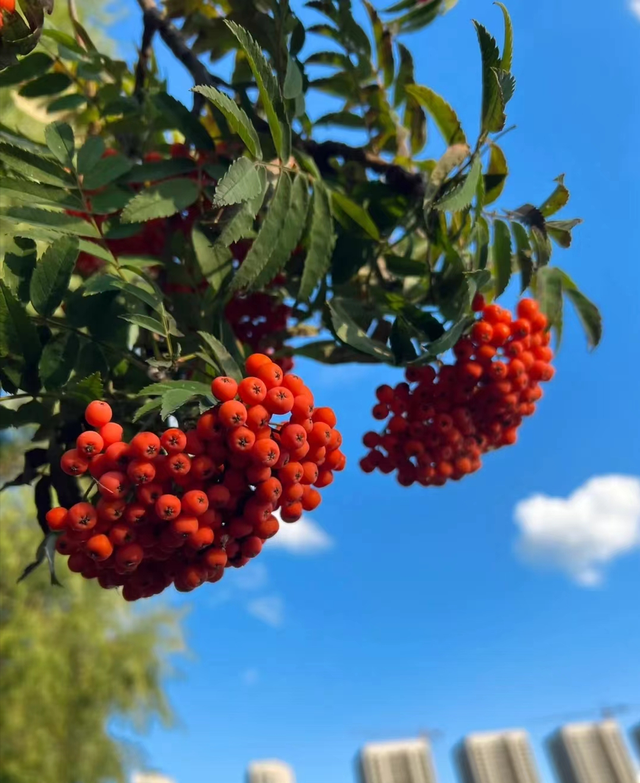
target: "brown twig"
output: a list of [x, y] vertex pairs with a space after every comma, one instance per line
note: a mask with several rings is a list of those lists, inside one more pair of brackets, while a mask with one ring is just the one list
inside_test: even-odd
[[[332, 171], [329, 160], [336, 157], [359, 163], [370, 170], [384, 177], [388, 185], [398, 192], [411, 197], [421, 197], [424, 192], [424, 182], [421, 174], [408, 171], [399, 165], [391, 163], [361, 147], [352, 147], [341, 142], [330, 141], [318, 142], [296, 136], [293, 140], [294, 147], [311, 156], [322, 173], [328, 173]], [[153, 0], [137, 0], [146, 20], [155, 24], [159, 33], [166, 45], [191, 74], [196, 85], [204, 85], [231, 88], [225, 81], [213, 75], [200, 61], [188, 45], [183, 34], [160, 11]]]
[[153, 38], [157, 30], [157, 25], [153, 20], [145, 15], [143, 30], [138, 60], [135, 71], [135, 76], [134, 97], [141, 103], [144, 92], [144, 88], [149, 62], [153, 54], [152, 46]]

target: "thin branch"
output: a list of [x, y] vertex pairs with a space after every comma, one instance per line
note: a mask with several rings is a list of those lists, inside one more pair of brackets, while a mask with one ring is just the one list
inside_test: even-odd
[[[350, 161], [357, 162], [385, 178], [388, 185], [398, 192], [413, 197], [421, 196], [425, 190], [421, 173], [412, 173], [360, 147], [352, 147], [344, 143], [331, 141], [320, 142], [320, 143], [295, 136], [293, 140], [294, 147], [310, 155], [315, 161], [321, 171], [328, 173], [332, 171], [329, 160], [334, 157], [340, 157]], [[149, 20], [156, 24], [159, 33], [166, 45], [191, 74], [196, 85], [220, 86], [230, 89], [230, 85], [209, 72], [188, 45], [183, 34], [160, 11], [153, 0], [137, 0], [146, 20]]]
[[135, 76], [134, 97], [141, 103], [143, 98], [145, 82], [149, 64], [153, 51], [152, 46], [153, 38], [157, 30], [157, 26], [153, 20], [145, 16], [142, 36], [138, 60], [135, 71]]

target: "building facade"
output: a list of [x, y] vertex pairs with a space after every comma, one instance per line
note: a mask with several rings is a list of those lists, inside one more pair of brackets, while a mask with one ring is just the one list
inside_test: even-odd
[[367, 744], [359, 754], [359, 774], [361, 783], [437, 783], [436, 775], [430, 747], [425, 739]]
[[618, 723], [612, 720], [606, 720], [599, 723], [573, 724], [564, 726], [549, 739], [549, 751], [558, 776], [561, 783], [637, 783], [638, 777]]
[[521, 730], [512, 730], [492, 733], [480, 733], [467, 736], [459, 745], [455, 752], [456, 763], [463, 783], [540, 783], [540, 779], [527, 733]]
[[266, 760], [253, 762], [249, 766], [247, 774], [247, 783], [295, 783], [295, 776], [291, 767], [283, 762], [275, 760]]

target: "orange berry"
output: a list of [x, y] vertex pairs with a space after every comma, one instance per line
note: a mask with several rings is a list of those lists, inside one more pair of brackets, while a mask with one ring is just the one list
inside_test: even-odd
[[241, 546], [241, 552], [244, 557], [252, 558], [260, 554], [263, 545], [261, 539], [256, 536], [250, 536], [242, 541]]
[[160, 452], [161, 445], [160, 440], [153, 432], [143, 432], [135, 435], [130, 444], [130, 451], [132, 456], [140, 459], [149, 460], [154, 459]]
[[282, 381], [282, 385], [287, 388], [296, 396], [302, 394], [306, 388], [304, 383], [299, 376], [288, 372], [284, 377]]
[[214, 508], [224, 508], [229, 502], [231, 495], [230, 491], [226, 486], [220, 485], [216, 485], [209, 487], [206, 493], [210, 504]]
[[160, 439], [161, 446], [170, 454], [183, 452], [187, 446], [187, 435], [181, 430], [177, 428], [170, 428], [163, 433]]
[[321, 468], [318, 472], [318, 477], [313, 483], [314, 486], [320, 488], [330, 485], [333, 481], [333, 473], [330, 469]]
[[505, 345], [512, 333], [509, 325], [502, 322], [500, 322], [493, 325], [493, 334], [491, 340], [491, 345], [498, 347]]
[[254, 373], [256, 377], [263, 381], [268, 389], [271, 389], [280, 386], [284, 376], [284, 374], [279, 366], [269, 360], [269, 363], [264, 363], [259, 366]]
[[471, 332], [471, 338], [475, 345], [480, 345], [485, 344], [491, 341], [493, 334], [493, 328], [491, 324], [483, 320], [481, 320], [474, 323]]
[[214, 540], [214, 531], [208, 527], [202, 527], [187, 536], [186, 543], [189, 547], [196, 550], [200, 550], [212, 544]]
[[60, 463], [63, 472], [72, 476], [82, 475], [89, 469], [89, 461], [76, 449], [72, 449], [67, 451], [62, 455]]
[[76, 450], [87, 459], [88, 459], [102, 451], [104, 446], [104, 441], [100, 434], [94, 431], [86, 431], [81, 433], [76, 442]]
[[529, 320], [520, 318], [511, 324], [511, 334], [515, 340], [520, 340], [526, 338], [530, 334], [531, 330], [531, 324]]
[[337, 418], [332, 408], [328, 407], [316, 407], [311, 415], [314, 422], [322, 422], [326, 424], [331, 428], [335, 427], [337, 423]]
[[103, 520], [110, 523], [114, 523], [121, 519], [126, 508], [126, 504], [124, 500], [106, 500], [105, 498], [101, 497], [96, 505], [96, 511], [99, 519]]
[[248, 405], [256, 405], [263, 402], [267, 394], [267, 388], [264, 382], [259, 377], [247, 377], [241, 381], [238, 387], [238, 393], [242, 401]]
[[[192, 468], [192, 460], [184, 453], [174, 453], [169, 456], [166, 463], [168, 471], [173, 477], [178, 476], [184, 476], [188, 474]], [[201, 459], [204, 457], [197, 457], [193, 460]]]
[[111, 444], [122, 441], [123, 431], [122, 426], [114, 422], [109, 422], [100, 428], [99, 433], [102, 438], [105, 450]]
[[107, 536], [103, 534], [99, 534], [93, 536], [88, 539], [85, 545], [85, 550], [89, 556], [95, 560], [100, 561], [107, 560], [113, 552], [113, 546]]
[[68, 513], [67, 509], [62, 507], [56, 507], [51, 509], [46, 513], [45, 518], [50, 529], [50, 530], [55, 531], [63, 530], [66, 526]]
[[251, 450], [251, 457], [256, 463], [263, 466], [275, 467], [281, 455], [280, 449], [278, 445], [273, 439], [265, 439], [256, 440]]
[[138, 487], [136, 491], [136, 499], [145, 507], [152, 505], [154, 505], [164, 492], [161, 484], [154, 482]]
[[233, 378], [226, 376], [218, 376], [211, 382], [211, 389], [213, 396], [222, 402], [233, 400], [238, 392], [238, 383]]
[[518, 318], [531, 320], [539, 311], [538, 304], [536, 300], [529, 298], [525, 298], [518, 302], [516, 310]]
[[127, 475], [132, 482], [136, 485], [144, 484], [152, 482], [156, 475], [156, 471], [154, 465], [149, 461], [142, 459], [133, 459], [127, 467]]
[[256, 441], [256, 436], [254, 432], [245, 426], [241, 426], [230, 431], [227, 436], [227, 443], [232, 452], [241, 453], [246, 453], [251, 451]]
[[115, 556], [116, 564], [127, 571], [135, 569], [142, 561], [144, 557], [144, 551], [140, 545], [136, 543], [130, 543], [125, 546], [120, 547], [116, 552]]
[[223, 403], [220, 407], [218, 414], [220, 423], [225, 427], [229, 429], [245, 425], [247, 418], [247, 410], [244, 404], [237, 401], [231, 400]]
[[167, 520], [167, 521], [175, 519], [181, 513], [181, 502], [175, 495], [165, 494], [158, 498], [155, 504], [155, 509], [156, 513], [161, 520]]
[[130, 485], [126, 475], [118, 471], [109, 471], [101, 476], [98, 482], [98, 488], [101, 495], [109, 500], [113, 500], [122, 498], [127, 494]]
[[183, 495], [181, 500], [182, 510], [189, 515], [199, 516], [208, 510], [209, 505], [209, 501], [205, 492], [201, 490], [190, 490]]
[[133, 542], [136, 536], [133, 528], [126, 524], [122, 523], [118, 523], [113, 525], [109, 531], [108, 535], [109, 539], [114, 546], [121, 546]]
[[262, 520], [254, 526], [253, 531], [259, 537], [264, 540], [271, 538], [279, 531], [279, 523], [276, 517], [271, 515], [266, 519]]
[[264, 400], [264, 407], [271, 413], [277, 415], [282, 415], [291, 412], [294, 406], [295, 399], [293, 393], [285, 387], [281, 386], [276, 386], [269, 389]]
[[99, 428], [111, 421], [112, 415], [112, 410], [107, 402], [95, 400], [89, 404], [85, 411], [85, 419], [90, 426], [97, 428]]
[[264, 354], [256, 353], [250, 355], [245, 362], [245, 370], [250, 375], [255, 375], [255, 371], [261, 366], [265, 364], [270, 364], [272, 363], [270, 358]]

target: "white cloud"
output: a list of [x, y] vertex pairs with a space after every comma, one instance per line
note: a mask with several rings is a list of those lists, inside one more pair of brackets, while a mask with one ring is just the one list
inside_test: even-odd
[[234, 569], [228, 576], [234, 586], [243, 591], [249, 591], [260, 590], [266, 587], [269, 582], [269, 575], [266, 566], [261, 562], [254, 560], [241, 569]]
[[632, 13], [640, 19], [640, 0], [630, 0], [629, 6]]
[[250, 668], [245, 670], [242, 674], [242, 681], [246, 686], [250, 686], [255, 685], [259, 678], [259, 673], [257, 669], [253, 668]]
[[539, 494], [519, 502], [514, 511], [515, 522], [520, 529], [520, 536], [516, 544], [517, 551], [526, 561], [551, 567], [564, 571], [579, 584], [590, 587], [599, 585], [603, 580], [606, 567], [613, 559], [640, 548], [640, 479], [622, 475], [609, 475], [592, 478], [565, 499]]
[[334, 543], [330, 536], [308, 516], [304, 515], [296, 523], [286, 523], [281, 521], [279, 510], [275, 514], [280, 524], [280, 528], [277, 534], [267, 542], [266, 547], [270, 549], [282, 549], [294, 554], [313, 554], [330, 549]]
[[254, 599], [247, 604], [246, 608], [248, 612], [258, 619], [274, 627], [279, 627], [283, 625], [284, 619], [284, 603], [280, 596], [274, 595], [270, 595]]

